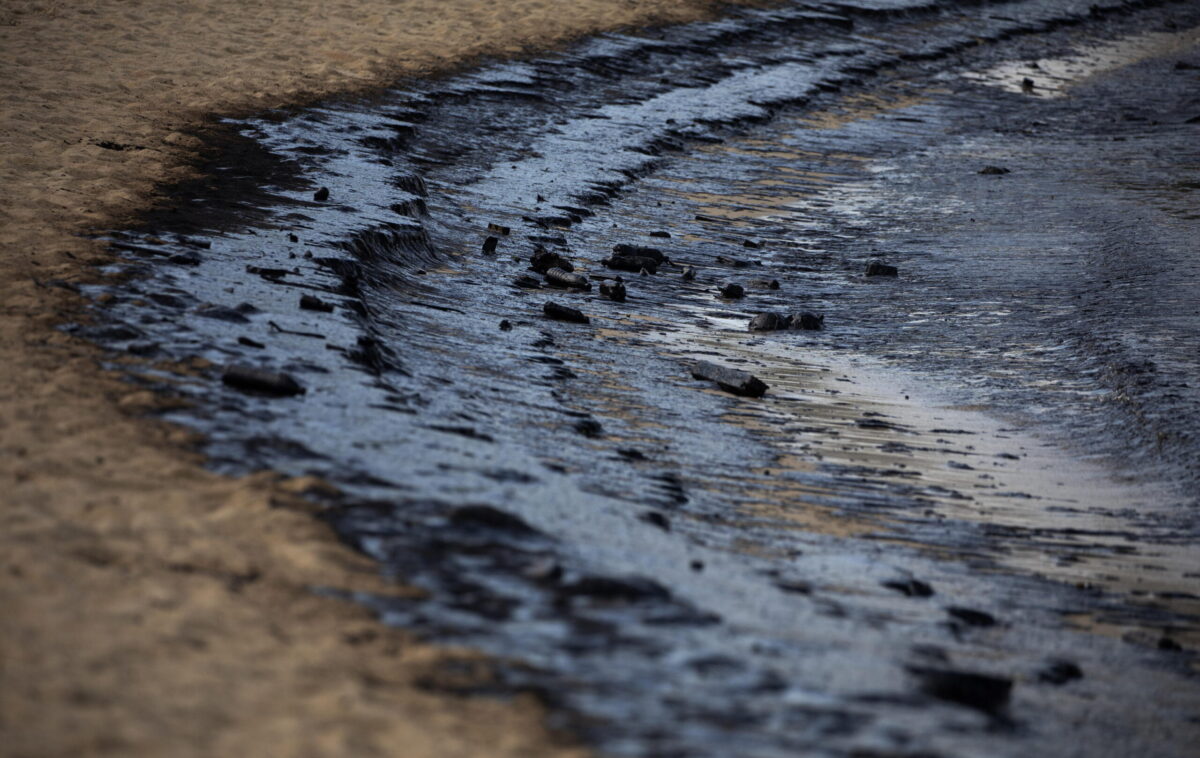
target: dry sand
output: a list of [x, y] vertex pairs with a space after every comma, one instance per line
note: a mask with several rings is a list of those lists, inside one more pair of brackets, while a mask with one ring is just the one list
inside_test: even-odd
[[717, 7], [706, 0], [276, 0], [7, 2], [0, 4], [0, 400], [0, 754], [7, 756], [168, 755], [374, 756], [560, 755], [580, 752], [543, 730], [537, 704], [436, 695], [422, 687], [454, 653], [417, 644], [398, 631], [384, 629], [357, 606], [311, 593], [312, 585], [408, 592], [377, 578], [374, 567], [335, 541], [297, 495], [314, 482], [286, 481], [267, 473], [237, 481], [206, 473], [185, 432], [142, 418], [159, 401], [98, 369], [98, 352], [54, 327], [81, 314], [79, 297], [47, 281], [85, 281], [108, 254], [81, 234], [125, 224], [154, 201], [156, 187], [187, 177], [198, 141], [188, 133], [213, 114], [235, 114], [335, 93], [370, 89], [401, 77], [443, 70], [484, 54], [514, 54], [550, 46], [587, 32], [626, 25], [700, 18]]

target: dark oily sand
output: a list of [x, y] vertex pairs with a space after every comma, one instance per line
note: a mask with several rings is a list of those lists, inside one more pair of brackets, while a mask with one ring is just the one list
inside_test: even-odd
[[[208, 181], [178, 189], [180, 205], [112, 238], [127, 255], [88, 334], [119, 352], [148, 356], [131, 379], [194, 401], [166, 416], [204, 432], [213, 467], [235, 473], [264, 467], [325, 477], [347, 493], [322, 514], [345, 539], [428, 593], [423, 599], [358, 596], [387, 622], [493, 654], [490, 676], [431, 675], [428, 686], [455, 692], [536, 692], [554, 721], [610, 755], [1192, 755], [1200, 737], [1196, 490], [1197, 366], [1197, 78], [1177, 61], [1200, 61], [1195, 4], [1039, 0], [987, 5], [855, 1], [742, 12], [721, 22], [592, 39], [557, 57], [499, 64], [379, 96], [241, 122]], [[771, 389], [743, 398], [691, 373], [704, 363], [754, 377]], [[810, 314], [822, 328], [747, 332], [749, 320], [759, 313]], [[165, 368], [198, 356], [249, 381], [226, 387], [218, 367], [195, 376]], [[627, 301], [581, 286], [620, 273]], [[730, 283], [743, 297], [716, 297]]]

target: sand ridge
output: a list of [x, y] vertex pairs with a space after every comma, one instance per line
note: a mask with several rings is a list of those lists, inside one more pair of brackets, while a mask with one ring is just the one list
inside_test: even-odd
[[236, 482], [207, 472], [184, 431], [145, 418], [162, 401], [100, 370], [97, 350], [56, 329], [65, 321], [86, 317], [70, 283], [92, 279], [109, 254], [83, 235], [127, 223], [154, 201], [157, 189], [188, 177], [200, 141], [190, 134], [206, 119], [382, 86], [400, 77], [442, 71], [485, 55], [513, 55], [562, 43], [581, 34], [628, 25], [695, 20], [720, 9], [709, 0], [502, 0], [211, 0], [199, 2], [8, 0], [0, 11], [0, 319], [0, 753], [6, 756], [105, 755], [441, 756], [574, 755], [581, 751], [544, 730], [536, 703], [448, 698], [421, 689], [445, 663], [471, 654], [433, 649], [380, 626], [353, 604], [311, 593], [313, 585], [408, 594], [412, 589], [379, 579], [373, 566], [333, 540], [299, 495], [322, 484], [263, 473]]

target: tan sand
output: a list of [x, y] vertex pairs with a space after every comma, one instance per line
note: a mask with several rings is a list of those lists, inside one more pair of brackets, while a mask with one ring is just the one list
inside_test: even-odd
[[[482, 54], [514, 54], [563, 42], [582, 33], [632, 24], [696, 19], [716, 10], [706, 0], [217, 0], [182, 2], [151, 0], [6, 0], [0, 6], [0, 472], [0, 754], [7, 756], [473, 756], [562, 755], [580, 752], [545, 732], [537, 704], [434, 695], [419, 687], [451, 653], [416, 644], [397, 631], [384, 629], [357, 606], [312, 594], [313, 585], [405, 592], [376, 578], [374, 567], [334, 541], [295, 493], [314, 483], [284, 482], [267, 473], [236, 482], [203, 471], [185, 432], [139, 418], [157, 399], [99, 371], [96, 350], [54, 329], [79, 314], [79, 299], [46, 280], [84, 281], [107, 253], [79, 234], [118, 226], [152, 203], [157, 185], [184, 178], [197, 140], [184, 134], [209, 114], [230, 114], [379, 86], [401, 76], [443, 70]], [[105, 150], [101, 141], [131, 147]]]

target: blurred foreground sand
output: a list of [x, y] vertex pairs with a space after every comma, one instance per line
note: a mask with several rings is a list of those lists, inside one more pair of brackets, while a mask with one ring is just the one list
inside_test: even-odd
[[448, 657], [471, 656], [425, 647], [377, 624], [359, 607], [312, 594], [312, 585], [408, 592], [375, 577], [374, 567], [334, 541], [296, 495], [317, 482], [283, 481], [268, 472], [235, 482], [203, 471], [185, 432], [138, 418], [160, 401], [99, 370], [96, 350], [54, 329], [79, 315], [79, 297], [47, 280], [87, 281], [108, 255], [80, 234], [121, 225], [153, 202], [156, 187], [186, 178], [199, 141], [187, 133], [213, 114], [233, 114], [383, 85], [400, 77], [441, 71], [485, 54], [509, 55], [562, 43], [583, 33], [625, 25], [693, 20], [718, 10], [708, 0], [216, 0], [172, 3], [149, 0], [7, 1], [0, 8], [0, 448], [0, 754], [7, 756], [166, 755], [374, 756], [561, 755], [579, 752], [543, 731], [537, 704], [439, 696], [420, 689]]

